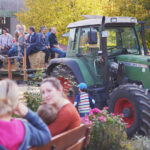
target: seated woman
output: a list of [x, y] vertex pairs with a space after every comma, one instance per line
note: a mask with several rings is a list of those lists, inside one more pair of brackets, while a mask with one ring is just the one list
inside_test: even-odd
[[[25, 150], [33, 146], [41, 146], [48, 143], [50, 141], [51, 137], [49, 130], [46, 125], [40, 118], [36, 113], [27, 108], [24, 104], [20, 103], [19, 104], [18, 95], [18, 87], [16, 83], [8, 79], [7, 79], [0, 81], [0, 148], [4, 148], [8, 150]], [[24, 118], [25, 119], [27, 119], [27, 121], [23, 121], [18, 119], [12, 118], [12, 114], [14, 114]]]
[[47, 104], [55, 106], [57, 108], [58, 112], [56, 120], [47, 127], [50, 129], [52, 136], [58, 135], [59, 134], [63, 132], [74, 128], [80, 126], [81, 122], [80, 117], [75, 107], [69, 101], [66, 97], [63, 91], [63, 89], [59, 81], [55, 78], [51, 77], [52, 78], [48, 78], [44, 79], [42, 83], [41, 84], [41, 90], [42, 98]]

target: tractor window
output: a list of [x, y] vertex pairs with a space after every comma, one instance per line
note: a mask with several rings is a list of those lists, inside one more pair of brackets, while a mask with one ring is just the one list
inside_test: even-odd
[[138, 49], [138, 41], [136, 36], [135, 33], [134, 29], [130, 27], [131, 28], [124, 28], [124, 29], [121, 33], [122, 38], [122, 42], [123, 48], [128, 49], [126, 50], [130, 53], [137, 53]]
[[100, 41], [99, 38], [99, 32], [97, 27], [94, 27], [90, 28], [82, 28], [80, 31], [80, 36], [79, 49], [79, 53], [83, 55], [93, 56], [94, 54], [94, 56], [98, 54], [99, 48], [100, 47], [99, 42]]
[[70, 29], [69, 36], [68, 48], [69, 50], [73, 50], [74, 48], [75, 34], [75, 29]]
[[107, 39], [107, 48], [108, 56], [112, 55], [125, 54], [137, 54], [139, 53], [138, 48], [138, 44], [137, 37], [136, 37], [134, 29], [131, 27], [117, 27], [113, 28], [109, 28], [105, 30], [108, 31], [109, 35], [109, 37]]

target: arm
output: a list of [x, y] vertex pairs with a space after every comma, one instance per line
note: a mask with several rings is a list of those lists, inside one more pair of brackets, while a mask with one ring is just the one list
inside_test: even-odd
[[28, 122], [28, 127], [30, 134], [30, 145], [35, 146], [40, 146], [46, 144], [50, 141], [51, 137], [51, 135], [47, 126], [40, 118], [37, 114], [37, 113], [34, 112], [29, 109], [28, 113], [27, 114], [24, 118], [28, 120], [29, 124]]
[[9, 36], [8, 45], [10, 48], [13, 44], [13, 38], [10, 34]]
[[50, 43], [49, 38], [46, 34], [46, 45], [49, 46], [50, 49]]
[[24, 105], [21, 103], [19, 103], [15, 111], [15, 115], [16, 114], [22, 117], [23, 117], [29, 121], [27, 122], [23, 122], [23, 123], [25, 127], [25, 132], [26, 130], [25, 137], [26, 143], [28, 143], [28, 145], [33, 146], [40, 146], [46, 144], [50, 141], [51, 136], [49, 130], [47, 126], [40, 118], [37, 114], [37, 113], [34, 112], [29, 109]]
[[92, 97], [92, 96], [88, 94], [89, 95], [90, 105], [90, 106], [92, 109], [95, 108], [95, 101]]
[[39, 42], [39, 35], [37, 33], [35, 37], [36, 38], [35, 42], [31, 43], [30, 42], [30, 46], [37, 46]]
[[74, 105], [77, 109], [78, 105], [80, 99], [80, 95], [81, 94], [77, 95], [74, 101]]

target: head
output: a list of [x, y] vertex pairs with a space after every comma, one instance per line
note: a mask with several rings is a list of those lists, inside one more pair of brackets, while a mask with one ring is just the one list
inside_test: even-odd
[[78, 87], [80, 92], [87, 92], [87, 84], [85, 83], [81, 83], [76, 87]]
[[57, 78], [51, 77], [49, 78], [44, 79], [42, 83], [41, 84], [41, 88], [40, 86], [42, 97], [42, 98], [44, 101], [45, 102], [49, 104], [56, 103], [57, 103], [60, 99], [65, 97], [64, 94], [63, 89], [60, 82]]
[[37, 111], [38, 114], [47, 125], [50, 125], [54, 120], [55, 122], [55, 120], [57, 117], [58, 111], [55, 106], [47, 104], [43, 104], [41, 105], [40, 105]]
[[7, 34], [8, 33], [8, 29], [4, 27], [2, 30], [3, 32], [3, 34]]
[[25, 25], [20, 25], [19, 32], [21, 35], [24, 34], [25, 30]]
[[44, 34], [46, 34], [47, 30], [46, 26], [42, 26], [40, 29], [40, 31]]
[[16, 25], [16, 30], [19, 30], [21, 25], [19, 24]]
[[0, 83], [0, 116], [2, 116], [11, 115], [16, 107], [18, 103], [18, 88], [17, 84], [13, 81], [8, 79], [4, 79], [6, 80], [1, 80]]
[[56, 28], [54, 27], [51, 28], [51, 33], [56, 34]]
[[30, 29], [28, 30], [29, 34], [33, 34], [31, 33], [35, 32], [34, 26], [33, 28], [32, 26], [28, 28]]

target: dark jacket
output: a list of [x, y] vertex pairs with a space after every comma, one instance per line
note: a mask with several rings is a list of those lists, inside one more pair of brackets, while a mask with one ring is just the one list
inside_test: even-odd
[[49, 40], [47, 35], [45, 35], [45, 39], [43, 38], [42, 33], [39, 33], [39, 49], [41, 50], [45, 50], [47, 48], [44, 46], [50, 46]]
[[58, 43], [57, 38], [55, 34], [51, 33], [49, 37], [50, 46], [53, 47], [55, 47], [52, 45], [58, 45]]
[[39, 50], [39, 36], [35, 31], [32, 36], [31, 33], [28, 37], [27, 41], [26, 41], [29, 45], [29, 47], [35, 48]]

